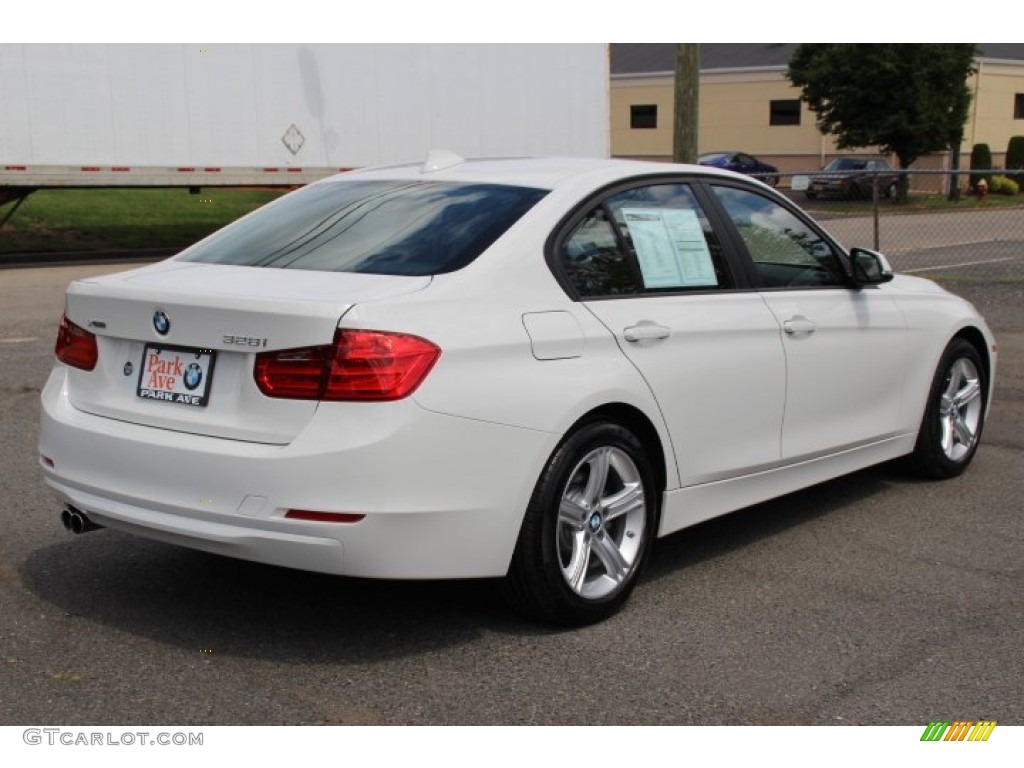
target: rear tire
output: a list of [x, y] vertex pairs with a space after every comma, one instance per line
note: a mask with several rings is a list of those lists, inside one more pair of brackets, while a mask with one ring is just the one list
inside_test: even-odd
[[933, 479], [945, 479], [960, 475], [970, 463], [977, 449], [982, 432], [987, 401], [987, 384], [983, 362], [976, 347], [964, 339], [956, 338], [951, 341], [944, 352], [933, 380], [914, 452], [910, 458], [911, 468], [919, 475]]
[[517, 610], [544, 621], [564, 626], [579, 626], [597, 622], [615, 613], [627, 601], [647, 558], [655, 532], [658, 492], [647, 451], [631, 431], [613, 422], [597, 421], [583, 424], [565, 438], [552, 455], [538, 481], [529, 503], [504, 589], [505, 597]]

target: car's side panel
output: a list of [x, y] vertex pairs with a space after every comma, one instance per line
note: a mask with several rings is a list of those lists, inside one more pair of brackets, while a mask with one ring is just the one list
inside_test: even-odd
[[824, 456], [739, 477], [683, 488], [665, 493], [659, 536], [664, 535], [718, 516], [784, 495], [906, 454], [913, 450], [916, 435], [902, 435]]
[[761, 294], [782, 327], [788, 382], [782, 441], [782, 459], [791, 460], [867, 441], [878, 440], [907, 430], [900, 428], [901, 403], [907, 362], [905, 319], [890, 296], [875, 289], [856, 290], [840, 288], [768, 291]]
[[911, 276], [897, 275], [894, 281], [880, 288], [891, 295], [904, 316], [907, 329], [907, 374], [904, 386], [900, 422], [903, 428], [917, 431], [920, 425], [932, 380], [943, 351], [952, 338], [965, 329], [970, 329], [981, 335], [985, 342], [982, 356], [989, 362], [989, 389], [987, 401], [990, 405], [994, 390], [997, 356], [994, 348], [995, 340], [987, 326], [971, 305], [961, 298], [947, 293], [932, 283]]
[[[432, 296], [408, 297], [402, 301], [358, 305], [344, 317], [343, 326], [395, 330], [411, 328], [440, 347], [442, 356], [413, 397], [417, 403], [434, 412], [563, 435], [586, 413], [611, 403], [624, 403], [644, 413], [658, 431], [668, 473], [668, 487], [679, 486], [671, 443], [656, 402], [645, 380], [622, 354], [612, 334], [586, 309], [561, 297], [547, 303], [506, 301], [500, 293], [474, 302], [450, 300], [442, 284]], [[538, 360], [523, 315], [564, 312], [575, 321], [550, 327], [549, 331], [563, 329], [565, 339], [545, 338], [546, 348], [573, 350], [573, 356]]]
[[[654, 392], [671, 434], [682, 486], [732, 475], [744, 474], [756, 466], [778, 461], [787, 372], [777, 323], [756, 292], [730, 292], [686, 295], [633, 297], [586, 302], [586, 307], [604, 323]], [[664, 328], [664, 337], [629, 341], [630, 329], [644, 326]]]

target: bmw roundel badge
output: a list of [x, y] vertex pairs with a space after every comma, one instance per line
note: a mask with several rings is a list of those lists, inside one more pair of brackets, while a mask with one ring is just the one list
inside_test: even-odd
[[158, 310], [153, 317], [153, 325], [155, 330], [161, 335], [166, 335], [169, 331], [171, 323], [165, 312]]
[[186, 367], [184, 373], [183, 382], [186, 388], [190, 391], [195, 390], [200, 384], [202, 380], [202, 369], [200, 365], [193, 362]]

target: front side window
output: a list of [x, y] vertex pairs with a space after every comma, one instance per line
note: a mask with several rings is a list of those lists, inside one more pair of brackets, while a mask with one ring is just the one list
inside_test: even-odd
[[397, 180], [348, 180], [311, 185], [288, 195], [203, 240], [182, 257], [186, 261], [264, 267], [421, 276], [454, 271], [472, 262], [547, 193], [543, 190], [505, 185]]
[[684, 184], [665, 183], [633, 188], [613, 195], [589, 212], [564, 241], [559, 254], [562, 272], [575, 291], [583, 298], [642, 293], [673, 292], [733, 287], [733, 283], [725, 264], [721, 246], [707, 218], [689, 187]]
[[714, 186], [714, 191], [740, 235], [755, 266], [763, 287], [775, 288], [780, 287], [835, 286], [846, 284], [840, 262], [833, 248], [821, 235], [780, 204], [757, 193], [730, 187]]

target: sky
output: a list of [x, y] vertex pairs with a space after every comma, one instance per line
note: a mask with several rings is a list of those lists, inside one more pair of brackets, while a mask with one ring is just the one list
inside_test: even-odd
[[889, 0], [859, 0], [855, 11], [848, 7], [838, 14], [820, 1], [777, 0], [769, 5], [731, 0], [701, 3], [656, 0], [640, 3], [606, 0], [517, 0], [505, 3], [459, 0], [391, 0], [381, 3], [309, 0], [293, 3], [228, 3], [221, 0], [176, 0], [172, 3], [147, 4], [132, 0], [93, 0], [87, 3], [58, 0], [47, 3], [7, 3], [0, 35], [0, 43], [49, 42], [295, 42], [313, 43], [396, 42], [666, 42], [674, 38], [699, 42], [763, 42], [770, 40], [837, 42], [948, 42], [949, 32], [984, 34], [965, 26], [965, 17], [944, 0], [929, 3], [927, 13]]

